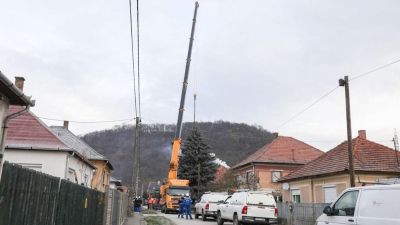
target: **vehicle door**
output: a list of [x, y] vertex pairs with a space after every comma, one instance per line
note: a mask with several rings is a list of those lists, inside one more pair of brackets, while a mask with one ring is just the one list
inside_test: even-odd
[[356, 207], [358, 199], [359, 194], [359, 190], [350, 190], [341, 195], [341, 197], [336, 201], [332, 207], [332, 213], [331, 215], [327, 215], [325, 214], [319, 218], [319, 222], [318, 224], [341, 225], [353, 225], [357, 224], [356, 217], [355, 218]]
[[232, 217], [235, 205], [236, 203], [237, 205], [238, 197], [236, 193], [234, 194], [233, 194], [231, 198], [228, 199], [227, 204], [226, 204], [221, 208], [223, 208], [223, 212], [221, 213], [221, 217], [225, 219], [232, 220], [233, 217]]
[[224, 202], [225, 203], [220, 204], [218, 207], [219, 211], [220, 209], [221, 216], [222, 218], [226, 218], [224, 216], [226, 213], [226, 209], [228, 206], [232, 197], [232, 196], [228, 197]]
[[399, 211], [400, 207], [400, 189], [390, 188], [386, 189], [366, 189], [361, 192], [359, 199], [357, 210], [357, 220], [358, 224], [367, 225], [400, 225], [400, 215]]

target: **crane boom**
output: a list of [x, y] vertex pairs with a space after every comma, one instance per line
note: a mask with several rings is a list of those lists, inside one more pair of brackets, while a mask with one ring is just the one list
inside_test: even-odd
[[168, 179], [177, 179], [177, 173], [179, 162], [179, 153], [181, 142], [182, 123], [184, 110], [185, 100], [188, 83], [189, 72], [191, 59], [192, 49], [194, 38], [195, 29], [197, 14], [197, 10], [199, 6], [198, 2], [196, 2], [192, 24], [191, 33], [187, 57], [184, 77], [181, 96], [179, 111], [177, 123], [174, 140], [173, 141], [171, 158], [169, 171], [168, 174]]

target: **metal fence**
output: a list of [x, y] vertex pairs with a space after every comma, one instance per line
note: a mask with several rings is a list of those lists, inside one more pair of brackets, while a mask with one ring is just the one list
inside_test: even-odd
[[279, 202], [277, 205], [279, 213], [279, 220], [281, 225], [314, 225], [316, 220], [322, 213], [324, 208], [330, 204], [323, 203], [319, 204], [309, 203], [287, 203]]
[[104, 197], [103, 193], [74, 184], [64, 180], [32, 170], [21, 168], [23, 167], [5, 162], [0, 184], [0, 225], [102, 225], [103, 219]]

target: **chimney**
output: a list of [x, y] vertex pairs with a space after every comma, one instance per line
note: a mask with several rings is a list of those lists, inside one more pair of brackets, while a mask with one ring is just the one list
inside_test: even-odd
[[358, 133], [358, 137], [363, 139], [367, 139], [366, 134], [366, 130], [359, 130]]
[[272, 137], [276, 138], [280, 135], [279, 134], [278, 132], [275, 132], [271, 134], [274, 136]]
[[68, 129], [69, 123], [69, 121], [64, 121], [63, 126], [65, 129]]
[[25, 78], [23, 77], [17, 77], [19, 76], [15, 77], [15, 85], [22, 93], [23, 91]]

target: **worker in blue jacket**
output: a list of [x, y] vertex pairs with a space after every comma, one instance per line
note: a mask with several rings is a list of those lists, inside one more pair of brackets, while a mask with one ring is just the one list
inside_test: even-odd
[[178, 201], [179, 207], [178, 218], [184, 218], [185, 211], [184, 208], [185, 210], [184, 202], [185, 198], [184, 200], [184, 195], [182, 195], [182, 196]]
[[190, 194], [186, 194], [186, 196], [184, 200], [184, 204], [185, 210], [186, 219], [188, 219], [188, 215], [192, 221], [191, 209], [192, 201], [192, 200], [189, 195]]

